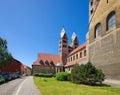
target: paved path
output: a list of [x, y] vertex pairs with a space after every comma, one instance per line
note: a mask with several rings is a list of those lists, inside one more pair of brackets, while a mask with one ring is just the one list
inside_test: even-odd
[[113, 87], [117, 87], [120, 88], [120, 80], [110, 80], [106, 79], [103, 83], [109, 85]]
[[35, 85], [33, 81], [33, 77], [31, 76], [22, 78], [19, 79], [13, 80], [7, 83], [0, 85], [0, 95], [41, 95]]

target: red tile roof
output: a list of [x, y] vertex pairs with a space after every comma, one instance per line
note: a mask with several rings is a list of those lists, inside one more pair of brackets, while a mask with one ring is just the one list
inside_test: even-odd
[[[57, 65], [57, 63], [59, 63], [63, 64], [63, 63], [59, 55], [49, 54], [42, 53], [38, 53], [38, 59], [32, 64], [34, 65], [38, 65], [49, 66], [53, 66], [49, 63], [51, 62], [55, 63], [52, 65]], [[45, 64], [40, 64], [40, 62], [41, 61]], [[45, 63], [47, 60], [48, 64]]]
[[68, 57], [74, 54], [80, 50], [86, 47], [86, 43], [85, 43], [81, 45], [75, 49], [71, 52], [69, 53]]
[[69, 67], [74, 65], [80, 62], [83, 62], [87, 60], [86, 56], [85, 58], [83, 58], [70, 62], [65, 65], [65, 67]]

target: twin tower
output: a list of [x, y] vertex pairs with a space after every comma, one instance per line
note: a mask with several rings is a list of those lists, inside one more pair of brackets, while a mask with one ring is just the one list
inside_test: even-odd
[[73, 33], [71, 38], [70, 47], [68, 44], [68, 40], [67, 35], [64, 28], [61, 30], [60, 36], [59, 45], [59, 52], [62, 62], [63, 60], [64, 66], [67, 62], [67, 57], [71, 51], [78, 47], [79, 46], [79, 42], [77, 37], [75, 33]]

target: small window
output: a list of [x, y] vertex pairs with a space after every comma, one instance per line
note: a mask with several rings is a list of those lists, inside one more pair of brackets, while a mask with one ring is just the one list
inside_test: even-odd
[[65, 45], [63, 45], [63, 47], [68, 47]]
[[90, 3], [92, 7], [93, 4], [93, 0], [91, 0], [91, 2]]
[[115, 27], [116, 25], [116, 16], [114, 11], [112, 12], [108, 15], [108, 16], [106, 20], [106, 25], [107, 25], [106, 29], [109, 30]]
[[78, 59], [78, 54], [76, 54], [76, 59]]
[[49, 63], [52, 65], [54, 65], [54, 62], [52, 61]]
[[86, 56], [86, 50], [84, 50], [84, 56]]
[[82, 52], [80, 52], [80, 58], [82, 58]]
[[39, 62], [42, 66], [44, 64], [42, 60]]
[[95, 26], [94, 37], [95, 38], [99, 36], [101, 36], [102, 32], [101, 24], [99, 23]]
[[63, 40], [63, 43], [67, 43], [67, 41], [65, 40]]
[[71, 56], [71, 60], [72, 62], [72, 58]]
[[107, 1], [108, 4], [109, 2], [109, 0], [105, 0]]
[[73, 56], [73, 60], [75, 60], [75, 56]]
[[91, 15], [93, 13], [93, 9], [91, 9], [90, 12]]
[[48, 65], [49, 65], [49, 63], [46, 59], [45, 64]]

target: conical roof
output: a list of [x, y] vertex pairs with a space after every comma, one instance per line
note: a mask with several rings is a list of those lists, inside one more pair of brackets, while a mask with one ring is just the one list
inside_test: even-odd
[[77, 36], [76, 36], [75, 32], [73, 32], [72, 36], [71, 40], [72, 39], [73, 42], [75, 40]]
[[61, 38], [64, 37], [64, 36], [66, 33], [64, 28], [62, 28], [60, 35]]

